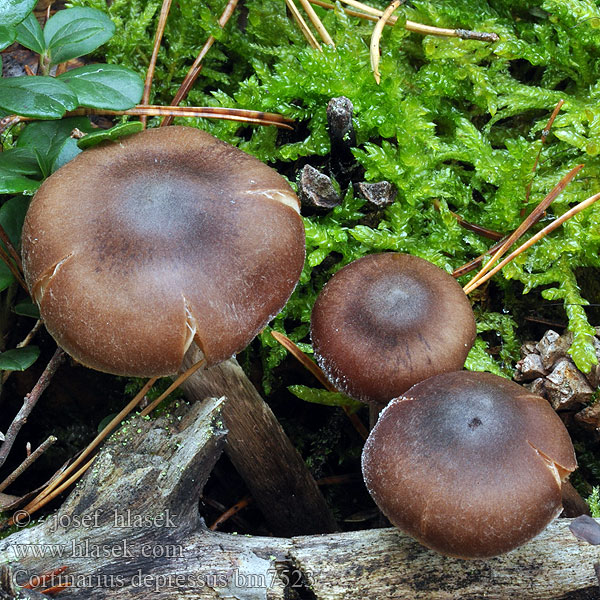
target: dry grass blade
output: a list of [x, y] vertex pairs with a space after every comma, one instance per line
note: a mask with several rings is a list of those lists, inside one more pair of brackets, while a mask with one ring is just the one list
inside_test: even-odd
[[301, 4], [320, 36], [323, 42], [333, 47], [335, 47], [333, 40], [312, 6], [308, 0], [299, 0]]
[[[33, 501], [23, 509], [17, 512], [16, 514], [29, 516], [36, 512], [54, 499], [79, 479], [90, 467], [97, 457], [94, 456], [70, 477], [60, 485], [40, 498], [37, 502]], [[8, 523], [9, 526], [16, 524], [14, 518], [11, 518]]]
[[218, 118], [267, 126], [272, 125], [286, 129], [294, 129], [289, 125], [293, 120], [278, 114], [243, 109], [216, 107], [187, 107], [171, 106], [167, 107], [154, 105], [139, 105], [134, 108], [122, 111], [114, 111], [99, 109], [77, 109], [68, 113], [67, 116], [90, 115], [122, 115], [139, 116], [143, 115], [152, 116], [167, 116], [205, 118]]
[[[272, 330], [271, 334], [274, 338], [277, 341], [317, 379], [325, 389], [331, 392], [340, 392], [330, 382], [325, 376], [321, 369], [300, 350], [297, 345], [284, 335], [279, 332]], [[369, 432], [357, 415], [352, 413], [346, 406], [342, 408], [352, 423], [356, 430], [363, 439], [367, 439]]]
[[484, 276], [479, 279], [474, 286], [464, 293], [469, 293], [487, 281], [507, 264], [523, 252], [529, 248], [575, 215], [584, 210], [600, 199], [600, 193], [599, 193], [583, 201], [565, 213], [533, 236], [498, 264]]
[[47, 497], [91, 454], [110, 433], [119, 426], [122, 421], [141, 401], [158, 378], [154, 377], [149, 380], [138, 393], [110, 422], [96, 437], [86, 448], [80, 456], [39, 494], [29, 503], [23, 509], [31, 514], [33, 508], [41, 504], [44, 500]]
[[311, 47], [317, 50], [322, 51], [319, 43], [314, 36], [295, 4], [293, 0], [285, 0], [286, 4], [298, 26]]
[[[446, 37], [457, 37], [463, 39], [491, 42], [499, 41], [499, 37], [496, 33], [490, 32], [479, 32], [463, 29], [453, 29], [430, 26], [409, 20], [406, 20], [404, 26], [407, 30], [424, 35], [432, 35]], [[359, 9], [358, 11], [343, 9], [349, 15], [377, 22], [384, 12], [356, 0], [339, 0], [344, 4]], [[313, 4], [320, 6], [327, 9], [334, 10], [336, 5], [320, 0], [308, 0]], [[392, 27], [396, 22], [398, 17], [392, 16], [386, 24]]]
[[[171, 106], [177, 106], [186, 98], [202, 69], [202, 62], [215, 41], [214, 36], [210, 35], [189, 70], [171, 103]], [[238, 0], [229, 0], [219, 19], [218, 24], [223, 29], [232, 15], [237, 5]], [[160, 126], [167, 126], [171, 124], [173, 120], [173, 116], [167, 116], [162, 121]]]
[[520, 237], [534, 224], [538, 221], [550, 205], [560, 194], [568, 184], [582, 169], [585, 165], [578, 165], [567, 174], [561, 180], [553, 189], [510, 236], [506, 240], [486, 264], [463, 289], [467, 294], [474, 290], [479, 285], [478, 282], [492, 267], [496, 261], [500, 259], [516, 241]]
[[278, 331], [272, 330], [271, 333], [272, 337], [280, 344], [303, 366], [313, 375], [326, 390], [333, 392], [337, 392], [338, 391], [329, 381], [325, 376], [320, 368], [307, 356], [299, 349], [297, 345], [286, 336]]
[[183, 373], [157, 398], [140, 413], [140, 416], [146, 416], [153, 410], [171, 393], [192, 375], [196, 371], [205, 364], [204, 358], [193, 365]]
[[404, 0], [393, 0], [390, 5], [386, 8], [381, 17], [376, 24], [373, 30], [370, 43], [370, 55], [371, 67], [377, 84], [380, 83], [381, 78], [379, 70], [380, 54], [380, 50], [379, 46], [384, 27], [392, 15], [394, 11], [400, 7]]
[[[147, 71], [141, 103], [142, 104], [148, 104], [150, 96], [151, 88], [158, 55], [160, 48], [172, 0], [163, 0], [154, 42], [153, 50]], [[147, 120], [147, 116], [142, 116], [140, 120], [145, 128]]]

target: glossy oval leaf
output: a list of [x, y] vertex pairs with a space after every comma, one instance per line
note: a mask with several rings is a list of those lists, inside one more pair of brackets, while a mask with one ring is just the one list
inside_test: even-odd
[[144, 83], [141, 77], [134, 71], [128, 68], [116, 65], [102, 64], [92, 64], [68, 71], [58, 77], [65, 82], [77, 96], [79, 105], [88, 107], [112, 110], [126, 110], [136, 105], [141, 99], [143, 93]]
[[0, 26], [0, 51], [6, 48], [10, 45], [15, 41], [17, 32], [15, 28], [13, 27]]
[[20, 148], [13, 148], [0, 153], [0, 194], [10, 194], [31, 193], [37, 189], [42, 182], [29, 178], [32, 176], [36, 178], [41, 176], [41, 174], [35, 155], [30, 149]]
[[68, 137], [59, 148], [50, 168], [50, 172], [53, 173], [70, 161], [83, 151], [78, 147], [76, 139]]
[[23, 303], [16, 304], [13, 308], [13, 312], [18, 315], [30, 317], [36, 319], [40, 319], [40, 312], [38, 307], [35, 303], [31, 302], [21, 302]]
[[80, 149], [88, 148], [96, 145], [106, 140], [116, 140], [123, 136], [132, 134], [143, 130], [143, 125], [139, 122], [132, 122], [130, 123], [125, 123], [115, 126], [108, 130], [97, 131], [86, 136], [79, 140], [78, 140], [77, 144]]
[[23, 76], [0, 79], [0, 107], [15, 114], [42, 119], [52, 119], [61, 118], [67, 110], [74, 110], [77, 105], [77, 97], [64, 82], [51, 77], [41, 76]]
[[8, 26], [15, 25], [23, 21], [34, 8], [38, 0], [0, 0], [0, 22], [4, 26]]
[[50, 55], [51, 63], [56, 64], [90, 53], [111, 38], [115, 30], [115, 26], [108, 16], [99, 10], [93, 8], [78, 7], [59, 11], [48, 20], [44, 29], [45, 45]]
[[15, 248], [19, 247], [20, 243], [22, 227], [29, 204], [29, 198], [25, 198], [21, 196], [16, 196], [6, 201], [0, 208], [0, 224], [7, 234], [12, 244]]
[[[62, 152], [65, 141], [69, 139], [75, 128], [85, 132], [95, 131], [88, 118], [82, 117], [75, 117], [52, 121], [44, 121], [31, 123], [26, 126], [18, 138], [17, 147], [34, 151], [39, 158], [41, 171], [47, 176], [55, 170], [54, 165], [60, 152]], [[72, 140], [75, 147], [76, 142]]]
[[38, 21], [32, 12], [29, 16], [16, 27], [17, 41], [23, 46], [39, 54], [43, 54], [46, 50], [44, 36]]
[[23, 371], [33, 364], [39, 356], [40, 352], [39, 348], [35, 346], [27, 346], [27, 347], [12, 349], [0, 354], [0, 370], [9, 371]]
[[9, 287], [15, 280], [8, 266], [3, 262], [5, 261], [0, 260], [0, 291], [3, 291]]

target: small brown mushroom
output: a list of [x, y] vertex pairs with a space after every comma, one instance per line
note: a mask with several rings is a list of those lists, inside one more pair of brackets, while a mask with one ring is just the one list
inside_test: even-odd
[[384, 409], [365, 446], [362, 459], [363, 473], [368, 488], [376, 503], [393, 524], [426, 546], [443, 554], [464, 558], [484, 558], [504, 553], [524, 543], [542, 531], [561, 510], [561, 484], [576, 467], [574, 451], [566, 428], [546, 400], [530, 393], [518, 384], [491, 374], [462, 371], [437, 375], [416, 385]]
[[141, 376], [167, 375], [177, 372], [193, 339], [198, 343], [209, 367], [243, 349], [262, 327], [283, 308], [298, 280], [304, 261], [304, 233], [296, 196], [283, 178], [260, 161], [198, 129], [184, 127], [151, 129], [86, 151], [48, 178], [37, 192], [28, 211], [23, 231], [23, 256], [25, 277], [48, 331], [69, 354], [88, 367], [120, 375]]
[[311, 334], [317, 362], [335, 387], [344, 393], [360, 401], [383, 405], [418, 382], [438, 373], [461, 369], [476, 336], [475, 321], [469, 300], [453, 277], [430, 262], [415, 256], [396, 253], [386, 253], [366, 256], [351, 263], [338, 271], [324, 287], [314, 306], [311, 321]]

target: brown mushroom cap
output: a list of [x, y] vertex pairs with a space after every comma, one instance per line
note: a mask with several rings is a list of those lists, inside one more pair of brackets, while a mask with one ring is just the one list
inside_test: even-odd
[[200, 130], [184, 127], [170, 127], [149, 130], [85, 151], [46, 180], [34, 197], [23, 228], [23, 258], [26, 280], [48, 329], [59, 345], [84, 365], [115, 374], [142, 376], [166, 375], [177, 371], [193, 338], [199, 343], [209, 366], [229, 357], [246, 346], [261, 328], [281, 310], [297, 283], [304, 261], [304, 233], [296, 196], [282, 177], [258, 160]]
[[418, 382], [438, 373], [461, 369], [475, 338], [476, 326], [469, 300], [453, 277], [426, 260], [406, 254], [387, 253], [366, 256], [351, 263], [338, 271], [324, 287], [314, 306], [311, 319], [311, 334], [317, 362], [336, 388], [359, 401], [384, 404]]
[[443, 554], [464, 558], [484, 558], [504, 553], [522, 544], [541, 532], [561, 510], [561, 482], [577, 467], [573, 448], [564, 424], [546, 400], [529, 392], [514, 382], [487, 373], [455, 372], [435, 376], [414, 386], [402, 397], [392, 400], [382, 413], [365, 446], [362, 459], [363, 473], [368, 488], [376, 503], [393, 524], [426, 546]]

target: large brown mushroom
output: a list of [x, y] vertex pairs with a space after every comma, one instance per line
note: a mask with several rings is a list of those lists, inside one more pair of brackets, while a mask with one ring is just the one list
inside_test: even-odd
[[200, 130], [182, 126], [148, 130], [86, 151], [48, 178], [37, 192], [28, 211], [23, 231], [23, 258], [26, 280], [49, 332], [68, 353], [86, 366], [119, 375], [142, 376], [167, 375], [178, 371], [191, 341], [196, 340], [209, 366], [228, 358], [245, 347], [261, 328], [282, 309], [298, 280], [304, 260], [304, 235], [297, 198], [285, 180], [272, 169], [252, 157]]
[[304, 258], [304, 232], [297, 198], [282, 176], [258, 160], [200, 130], [184, 127], [170, 127], [149, 130], [85, 151], [46, 180], [33, 199], [23, 228], [23, 258], [26, 280], [46, 326], [59, 345], [85, 366], [116, 374], [134, 376], [174, 375], [192, 357], [214, 367], [194, 374], [187, 384], [202, 393], [199, 398], [228, 396], [222, 414], [229, 431], [227, 451], [275, 533], [286, 535], [335, 530], [336, 523], [312, 475], [271, 411], [234, 360], [226, 360], [241, 349], [281, 310], [298, 281]]
[[435, 374], [461, 369], [475, 338], [476, 326], [470, 303], [459, 285], [452, 276], [426, 260], [406, 254], [386, 253], [366, 256], [351, 263], [338, 271], [324, 287], [314, 306], [311, 319], [311, 335], [318, 364], [336, 388], [355, 399], [381, 405], [404, 392], [411, 386]]
[[567, 430], [547, 401], [513, 382], [491, 374], [462, 371], [438, 375], [415, 385], [402, 396], [391, 401], [382, 413], [365, 446], [362, 459], [363, 473], [369, 491], [380, 508], [393, 524], [426, 546], [446, 555], [464, 558], [484, 558], [504, 553], [524, 543], [542, 531], [561, 510], [561, 484], [576, 467], [574, 452]]

